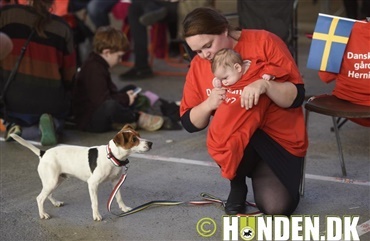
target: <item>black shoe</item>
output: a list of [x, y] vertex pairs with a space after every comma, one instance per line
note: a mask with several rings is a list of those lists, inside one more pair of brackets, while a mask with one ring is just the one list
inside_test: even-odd
[[161, 128], [163, 130], [182, 130], [182, 126], [176, 121], [169, 119], [171, 118], [165, 117], [164, 118], [164, 122]]
[[9, 135], [11, 134], [15, 134], [19, 136], [23, 135], [22, 134], [22, 130], [21, 126], [18, 125], [14, 123], [10, 123], [12, 124], [7, 125], [5, 134], [5, 138], [4, 138], [6, 142], [10, 142], [15, 140]]
[[179, 105], [178, 105], [174, 102], [170, 102], [164, 99], [160, 98], [159, 101], [161, 102], [160, 109], [163, 115], [168, 117], [172, 120], [177, 122], [181, 120], [180, 117], [179, 111], [180, 109]]
[[239, 176], [237, 175], [234, 179], [230, 181], [230, 185], [231, 187], [230, 191], [225, 207], [225, 213], [228, 215], [234, 215], [239, 214], [246, 213], [246, 197], [248, 190], [248, 189], [245, 183], [245, 176]]
[[154, 76], [153, 72], [150, 67], [145, 68], [141, 68], [139, 69], [135, 67], [131, 68], [131, 69], [124, 73], [119, 76], [121, 80], [133, 80], [149, 78]]
[[166, 7], [162, 7], [156, 10], [152, 11], [151, 11], [143, 15], [139, 18], [140, 23], [144, 25], [145, 26], [149, 26], [154, 24], [165, 18], [167, 14], [167, 9]]
[[226, 215], [230, 215], [245, 214], [246, 212], [246, 206], [244, 202], [244, 204], [230, 203], [226, 203], [225, 207], [225, 211]]

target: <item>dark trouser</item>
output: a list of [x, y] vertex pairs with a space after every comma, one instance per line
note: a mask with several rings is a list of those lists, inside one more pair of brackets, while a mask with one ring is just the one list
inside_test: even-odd
[[370, 0], [362, 0], [361, 3], [362, 4], [359, 4], [357, 0], [343, 0], [344, 5], [346, 12], [346, 14], [348, 18], [357, 19], [363, 19], [366, 17], [370, 17]]
[[128, 123], [132, 123], [137, 121], [139, 116], [138, 113], [129, 108], [122, 107], [117, 101], [113, 100], [107, 100], [95, 111], [86, 130], [90, 132], [104, 132], [112, 130], [112, 124], [115, 123], [123, 124]]
[[150, 0], [133, 0], [129, 8], [128, 15], [128, 19], [130, 26], [131, 35], [133, 39], [134, 47], [135, 61], [134, 66], [137, 68], [149, 68], [148, 57], [148, 36], [147, 27], [143, 25], [139, 22], [139, 18], [148, 11], [152, 10], [151, 4], [167, 7], [168, 13], [164, 20], [168, 25], [171, 37], [172, 38], [176, 38], [177, 32], [177, 2], [166, 2]]
[[96, 28], [98, 28], [102, 26], [105, 26], [110, 25], [109, 14], [111, 10], [118, 1], [119, 0], [88, 0], [90, 1], [82, 0], [74, 0], [69, 2], [69, 10], [73, 12], [75, 12], [81, 9], [86, 8], [89, 16]]
[[302, 173], [301, 173], [303, 161], [303, 157], [297, 157], [292, 155], [284, 149], [264, 132], [261, 130], [257, 130], [252, 137], [249, 144], [245, 150], [243, 159], [238, 168], [236, 177], [230, 182], [231, 190], [228, 202], [240, 203], [245, 201], [245, 197], [247, 193], [247, 187], [245, 181], [246, 176], [251, 177], [255, 201], [257, 206], [263, 213], [271, 215], [291, 215], [296, 208], [299, 202], [299, 186]]

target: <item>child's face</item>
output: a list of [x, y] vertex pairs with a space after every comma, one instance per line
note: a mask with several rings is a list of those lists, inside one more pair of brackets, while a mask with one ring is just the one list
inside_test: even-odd
[[230, 86], [234, 84], [239, 80], [242, 75], [240, 70], [234, 65], [234, 67], [221, 67], [217, 69], [216, 70], [214, 73], [215, 77], [219, 79], [222, 83], [223, 86]]
[[104, 55], [104, 59], [106, 60], [110, 67], [112, 67], [118, 64], [122, 61], [122, 56], [123, 58], [124, 53], [123, 51], [111, 52], [109, 49]]

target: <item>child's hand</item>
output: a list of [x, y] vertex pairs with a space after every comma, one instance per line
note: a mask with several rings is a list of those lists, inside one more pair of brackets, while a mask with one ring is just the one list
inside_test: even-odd
[[212, 89], [210, 94], [206, 101], [207, 101], [209, 109], [212, 110], [213, 110], [217, 109], [220, 104], [225, 100], [226, 96], [226, 89], [222, 88], [216, 88]]
[[219, 78], [214, 78], [212, 82], [214, 88], [221, 88], [222, 87], [221, 80], [217, 79]]
[[129, 98], [129, 106], [130, 106], [134, 103], [135, 99], [137, 96], [138, 95], [133, 93], [135, 92], [132, 90], [130, 90], [126, 92]]
[[263, 74], [262, 77], [262, 79], [267, 80], [273, 80], [274, 78], [274, 76], [267, 74]]

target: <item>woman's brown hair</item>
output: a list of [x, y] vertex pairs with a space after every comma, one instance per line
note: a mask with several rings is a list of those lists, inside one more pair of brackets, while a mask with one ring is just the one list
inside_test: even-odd
[[47, 22], [51, 20], [51, 15], [50, 10], [54, 2], [54, 0], [33, 0], [31, 5], [35, 10], [35, 11], [38, 15], [38, 17], [35, 23], [35, 29], [38, 35], [45, 38], [47, 37], [44, 31], [45, 26]]
[[188, 13], [183, 22], [183, 38], [185, 38], [197, 35], [202, 34], [218, 35], [223, 33], [227, 30], [230, 32], [236, 29], [230, 25], [227, 19], [221, 14], [214, 9], [205, 7], [201, 7], [195, 9], [189, 13]]

